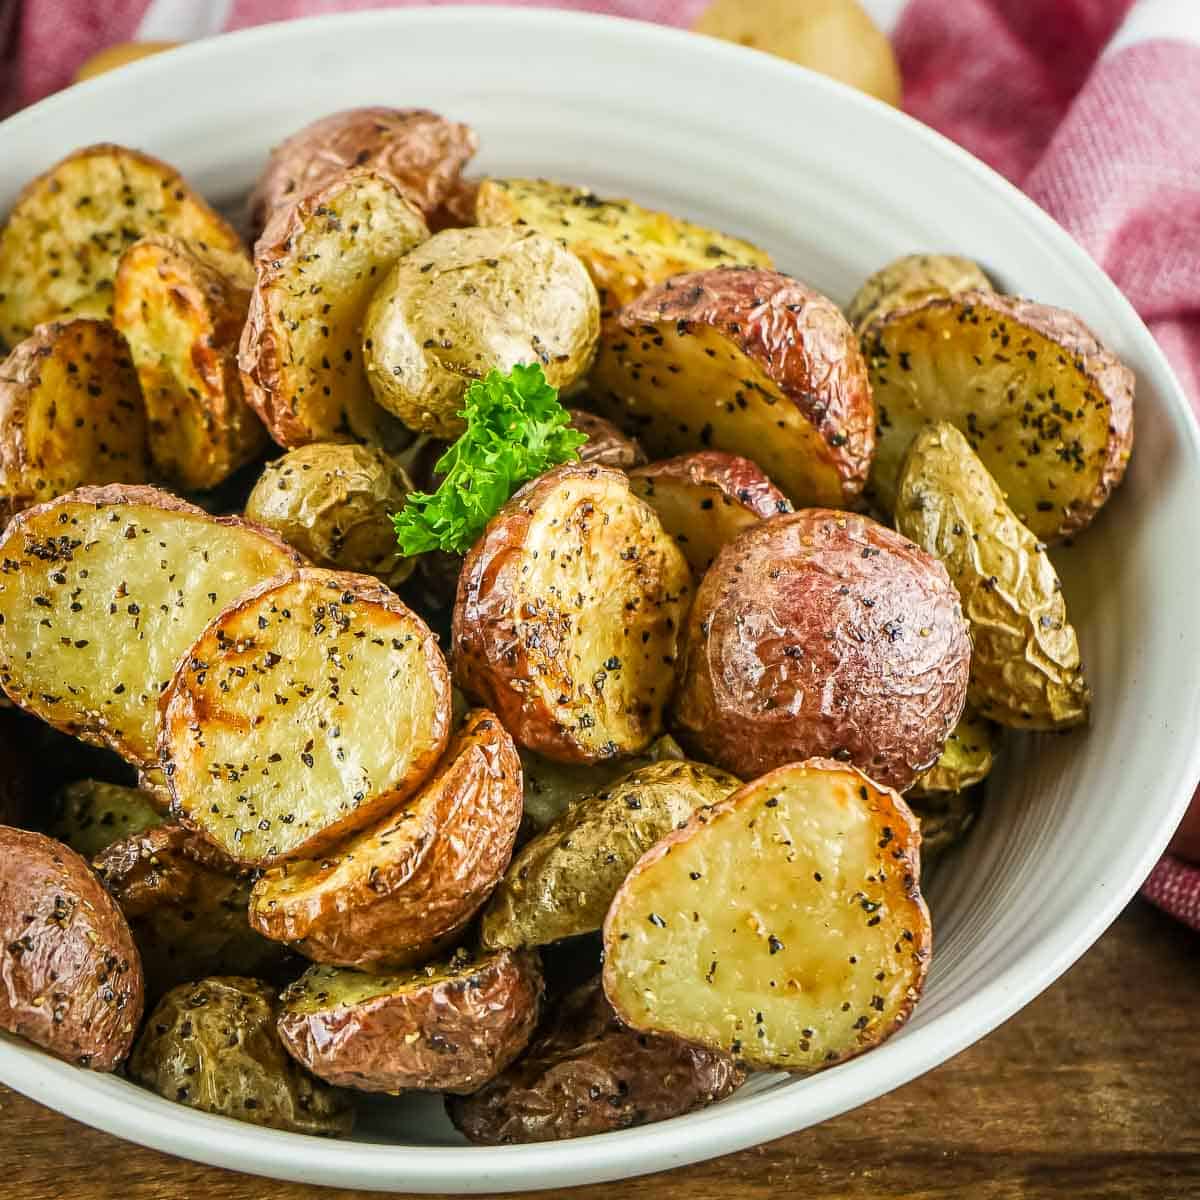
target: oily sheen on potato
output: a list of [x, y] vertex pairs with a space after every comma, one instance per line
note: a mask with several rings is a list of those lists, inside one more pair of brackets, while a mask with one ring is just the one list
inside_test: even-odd
[[557, 760], [571, 762], [603, 760], [643, 750], [661, 729], [662, 713], [674, 684], [678, 639], [692, 593], [687, 563], [649, 505], [632, 494], [625, 474], [599, 466], [564, 465], [524, 486], [497, 514], [466, 558], [459, 580], [452, 630], [456, 680], [463, 690], [493, 708], [521, 746]]
[[297, 564], [297, 555], [273, 536], [236, 518], [215, 518], [165, 492], [148, 487], [117, 485], [82, 489], [23, 512], [7, 526], [0, 544], [0, 684], [11, 700], [60, 730], [113, 749], [140, 768], [157, 765], [156, 718], [158, 700], [181, 658], [209, 621], [245, 590]]
[[619, 1017], [632, 1028], [725, 1051], [751, 1067], [808, 1073], [851, 1057], [883, 1041], [904, 1023], [919, 997], [930, 957], [931, 923], [918, 886], [920, 837], [916, 821], [900, 797], [851, 767], [816, 758], [769, 772], [715, 807], [698, 811], [685, 827], [668, 835], [640, 860], [617, 893], [604, 924], [604, 988]]
[[317, 854], [392, 809], [420, 786], [445, 748], [450, 722], [450, 684], [445, 662], [430, 629], [389, 590], [372, 577], [309, 568], [268, 582], [237, 599], [212, 622], [185, 654], [159, 705], [160, 753], [173, 798], [172, 811], [239, 863], [257, 865]]

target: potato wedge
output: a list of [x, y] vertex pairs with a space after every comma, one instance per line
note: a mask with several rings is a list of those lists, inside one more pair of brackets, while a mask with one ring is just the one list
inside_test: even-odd
[[629, 472], [632, 490], [655, 509], [666, 531], [675, 538], [697, 578], [709, 568], [719, 551], [745, 528], [767, 518], [794, 511], [790, 502], [752, 460], [718, 451], [700, 451], [656, 462]]
[[509, 863], [521, 817], [520, 763], [513, 742], [492, 712], [477, 709], [467, 714], [432, 779], [406, 804], [393, 808], [379, 822], [345, 842], [324, 859], [285, 864], [264, 874], [255, 886], [250, 913], [251, 924], [266, 936], [294, 944], [312, 960], [382, 972], [433, 957], [486, 901]]
[[591, 383], [593, 408], [639, 438], [653, 458], [714, 448], [752, 459], [796, 506], [852, 507], [866, 481], [875, 439], [875, 414], [864, 360], [853, 332], [833, 302], [786, 275], [767, 270], [727, 268], [700, 271], [676, 277], [648, 291], [624, 308], [605, 332]]
[[18, 345], [0, 365], [0, 521], [6, 522], [19, 511], [63, 494], [83, 484], [142, 483], [150, 476], [145, 406], [125, 340], [106, 322], [82, 318], [44, 325]]
[[363, 358], [376, 401], [414, 430], [453, 440], [466, 429], [460, 414], [468, 387], [494, 369], [506, 372], [519, 364], [539, 363], [550, 386], [565, 390], [585, 375], [593, 360], [599, 334], [599, 305], [595, 289], [581, 262], [555, 240], [532, 230], [505, 227], [450, 229], [434, 235], [415, 252], [396, 262], [377, 288], [368, 306], [363, 329]]
[[942, 423], [924, 429], [912, 444], [901, 473], [895, 513], [897, 529], [943, 562], [960, 595], [972, 638], [969, 701], [980, 714], [1000, 724], [1020, 729], [1047, 730], [1067, 728], [1087, 722], [1091, 696], [1083, 671], [1076, 632], [1069, 621], [1058, 575], [1037, 537], [1023, 525], [1006, 502], [1005, 493], [957, 427]]
[[347, 1135], [354, 1125], [354, 1112], [349, 1095], [316, 1080], [299, 1068], [285, 1052], [275, 1027], [280, 1005], [274, 988], [250, 977], [224, 976], [181, 984], [165, 995], [151, 1013], [129, 1063], [130, 1078], [167, 1099], [204, 1111], [265, 1127], [321, 1136]]
[[606, 419], [580, 409], [568, 409], [571, 427], [585, 434], [588, 440], [578, 451], [580, 461], [627, 471], [646, 463], [647, 457], [637, 440], [628, 436]]
[[729, 1053], [750, 1067], [808, 1073], [854, 1056], [883, 1041], [907, 1020], [919, 996], [930, 959], [932, 927], [918, 886], [920, 837], [916, 820], [899, 796], [850, 767], [819, 758], [771, 771], [663, 839], [639, 861], [615, 897], [605, 922], [604, 990], [620, 1018], [637, 1031], [674, 1036]]
[[634, 864], [661, 838], [687, 821], [696, 809], [718, 803], [738, 789], [742, 782], [720, 769], [691, 761], [667, 761], [639, 768], [603, 790], [578, 801], [518, 852], [484, 912], [480, 938], [486, 948], [537, 946], [600, 929], [610, 903]]
[[430, 236], [421, 215], [388, 178], [357, 168], [335, 178], [276, 212], [255, 248], [257, 277], [238, 354], [246, 397], [275, 441], [288, 449], [313, 442], [361, 440], [392, 450], [405, 444], [410, 435], [374, 401], [362, 362], [362, 326], [369, 298], [394, 262]]
[[163, 817], [149, 793], [139, 789], [85, 778], [68, 785], [57, 794], [52, 803], [53, 816], [47, 832], [90, 860], [114, 843], [131, 836], [136, 836], [163, 823]]
[[846, 309], [847, 317], [856, 332], [863, 335], [894, 312], [923, 302], [931, 298], [971, 291], [990, 292], [994, 289], [984, 272], [973, 260], [959, 256], [933, 253], [907, 255], [892, 261], [870, 276], [859, 289]]
[[968, 292], [935, 298], [892, 313], [875, 325], [865, 345], [879, 424], [876, 455], [871, 468], [870, 492], [885, 511], [893, 511], [903, 457], [924, 424], [946, 421], [960, 429], [1002, 489], [1015, 516], [1043, 541], [1054, 542], [1087, 526], [1122, 479], [1133, 447], [1133, 373], [1102, 345], [1078, 317], [1064, 310], [994, 293]]
[[945, 852], [962, 842], [973, 827], [982, 807], [985, 789], [978, 787], [971, 787], [959, 792], [930, 792], [911, 797], [911, 807], [921, 830], [921, 860], [924, 868], [941, 859]]
[[769, 254], [748, 242], [659, 211], [646, 209], [628, 199], [602, 199], [589, 189], [542, 180], [486, 178], [477, 192], [475, 216], [479, 226], [521, 225], [557, 239], [584, 262], [598, 290], [603, 317], [609, 318], [648, 288], [682, 272], [722, 265], [772, 266]]
[[148, 420], [150, 453], [161, 476], [187, 490], [208, 490], [218, 486], [243, 465], [256, 459], [268, 445], [267, 433], [245, 399], [237, 362], [238, 344], [247, 315], [255, 274], [248, 256], [210, 250], [178, 238], [152, 234], [124, 250], [117, 269], [113, 300], [113, 323], [126, 340], [138, 374]]
[[456, 681], [463, 690], [493, 708], [521, 746], [561, 762], [590, 762], [636, 753], [646, 748], [661, 729], [663, 710], [673, 686], [679, 634], [692, 594], [687, 564], [650, 507], [633, 495], [623, 473], [596, 466], [564, 465], [527, 484], [498, 512], [467, 557], [460, 576], [452, 629]]
[[446, 747], [450, 721], [450, 677], [433, 633], [394, 594], [372, 577], [309, 568], [262, 584], [228, 606], [187, 651], [160, 701], [160, 752], [173, 798], [172, 812], [240, 864], [257, 866], [319, 854], [389, 812], [421, 785]]
[[114, 1071], [130, 1051], [143, 1011], [143, 978], [138, 953], [124, 916], [85, 861], [71, 849], [41, 834], [0, 826], [0, 952], [0, 1028], [32, 1041], [58, 1058], [102, 1072]]
[[991, 722], [968, 709], [948, 738], [936, 764], [920, 776], [906, 795], [907, 800], [932, 799], [961, 792], [982, 782], [990, 772], [993, 764], [997, 731]]
[[[325, 186], [346, 169], [363, 165], [390, 179], [427, 220], [439, 220], [443, 209], [459, 195], [461, 171], [477, 149], [478, 139], [473, 130], [427, 110], [375, 106], [337, 112], [309, 124], [274, 149], [249, 199], [249, 220], [254, 233], [260, 233], [276, 209]], [[461, 196], [455, 210], [461, 209]]]
[[213, 616], [248, 587], [296, 565], [298, 556], [273, 536], [236, 518], [214, 518], [171, 495], [149, 487], [115, 486], [81, 489], [17, 515], [0, 539], [0, 684], [11, 700], [59, 729], [97, 745], [108, 746], [139, 767], [157, 765], [155, 721], [158, 699], [181, 657]]
[[505, 1068], [525, 1048], [537, 1024], [542, 981], [536, 953], [507, 950], [481, 956], [457, 949], [449, 958], [392, 975], [376, 976], [336, 967], [313, 966], [283, 993], [278, 1029], [286, 1050], [314, 1075], [334, 1085], [372, 1092], [398, 1093], [403, 1090], [432, 1090], [458, 1094], [473, 1092]]
[[676, 1117], [720, 1100], [740, 1086], [745, 1074], [728, 1055], [669, 1038], [641, 1035], [624, 1027], [607, 1001], [598, 976], [574, 990], [557, 1006], [529, 1051], [503, 1073], [469, 1097], [448, 1097], [447, 1109], [453, 1124], [473, 1143], [492, 1145], [535, 1142], [586, 1136]]
[[168, 233], [220, 250], [237, 251], [242, 247], [237, 234], [169, 165], [137, 151], [108, 143], [80, 148], [29, 183], [21, 193], [0, 232], [0, 348], [14, 346], [42, 323], [69, 315], [102, 318], [111, 317], [113, 283], [123, 249], [147, 233]]

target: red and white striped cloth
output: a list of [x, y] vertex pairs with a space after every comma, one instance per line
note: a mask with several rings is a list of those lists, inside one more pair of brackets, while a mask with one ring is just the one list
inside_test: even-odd
[[[1121, 287], [1151, 327], [1200, 411], [1200, 0], [863, 0], [894, 41], [903, 73], [907, 111], [957, 141], [1018, 184], [1072, 233]], [[6, 76], [10, 84], [9, 103], [27, 104], [65, 85], [84, 59], [111, 43], [129, 40], [184, 40], [287, 18], [389, 6], [388, 0], [110, 0], [94, 5], [71, 0], [0, 0], [0, 82], [0, 112]], [[1200, 869], [1168, 854], [1148, 879], [1144, 893], [1155, 903], [1200, 930]], [[707, 0], [525, 0], [536, 6], [589, 10], [688, 27]]]

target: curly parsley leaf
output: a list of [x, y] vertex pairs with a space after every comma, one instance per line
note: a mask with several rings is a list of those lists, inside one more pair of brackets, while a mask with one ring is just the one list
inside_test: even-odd
[[482, 533], [488, 521], [522, 484], [561, 463], [578, 460], [577, 450], [588, 438], [569, 426], [569, 415], [559, 402], [557, 390], [547, 383], [540, 364], [516, 365], [507, 375], [493, 369], [485, 379], [470, 384], [460, 415], [468, 427], [436, 464], [436, 471], [445, 476], [434, 494], [410, 493], [403, 510], [392, 517], [402, 555], [409, 556], [437, 549], [464, 554]]

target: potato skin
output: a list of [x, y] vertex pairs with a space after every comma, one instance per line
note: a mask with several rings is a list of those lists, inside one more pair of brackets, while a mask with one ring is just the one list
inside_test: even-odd
[[878, 782], [901, 791], [935, 762], [964, 707], [971, 650], [959, 599], [941, 563], [902, 537], [864, 516], [813, 508], [750, 527], [720, 553], [701, 585], [688, 624], [681, 681], [673, 710], [679, 738], [699, 756], [749, 780], [785, 763], [825, 756], [854, 764]]
[[163, 818], [149, 793], [138, 789], [91, 779], [83, 779], [69, 784], [56, 795], [53, 802], [53, 818], [48, 832], [86, 858], [90, 859], [123, 838], [140, 834], [162, 823]]
[[847, 307], [847, 317], [856, 332], [869, 339], [871, 328], [894, 311], [920, 303], [928, 298], [967, 291], [989, 292], [993, 290], [989, 280], [977, 263], [965, 257], [945, 254], [912, 254], [892, 261], [867, 278]]
[[936, 764], [921, 775], [906, 795], [910, 801], [920, 798], [934, 799], [961, 792], [982, 782], [991, 771], [996, 750], [997, 730], [994, 724], [968, 707], [958, 724], [950, 735]]
[[478, 136], [467, 126], [422, 109], [400, 109], [379, 106], [351, 109], [331, 114], [304, 127], [274, 149], [249, 198], [249, 222], [256, 235], [265, 227], [273, 211], [297, 197], [315, 191], [349, 167], [366, 166], [391, 179], [428, 220], [439, 220], [443, 206], [454, 200], [456, 213], [461, 211], [460, 172], [478, 148]]
[[503, 1073], [471, 1096], [447, 1098], [447, 1110], [454, 1125], [473, 1143], [491, 1145], [526, 1143], [586, 1136], [663, 1120], [703, 1107], [732, 1093], [746, 1078], [730, 1056], [665, 1037], [638, 1034], [622, 1025], [605, 996], [598, 976], [574, 990], [560, 1002], [529, 1051]]
[[576, 408], [567, 409], [570, 416], [570, 426], [587, 436], [588, 440], [578, 451], [580, 461], [627, 471], [643, 465], [647, 460], [645, 452], [636, 439], [626, 435], [611, 422], [595, 414]]
[[32, 1041], [58, 1058], [101, 1072], [113, 1071], [129, 1053], [141, 1019], [143, 1004], [143, 976], [138, 952], [124, 916], [85, 861], [71, 849], [42, 835], [0, 825], [0, 859], [5, 865], [0, 878], [0, 1028]]
[[408, 1089], [470, 1094], [498, 1074], [525, 1048], [538, 1021], [542, 979], [536, 953], [506, 950], [479, 958], [459, 950], [446, 962], [431, 963], [400, 976], [367, 976], [337, 968], [313, 966], [283, 993], [278, 1029], [287, 1051], [312, 1073], [334, 1085], [366, 1091], [395, 1093]]

